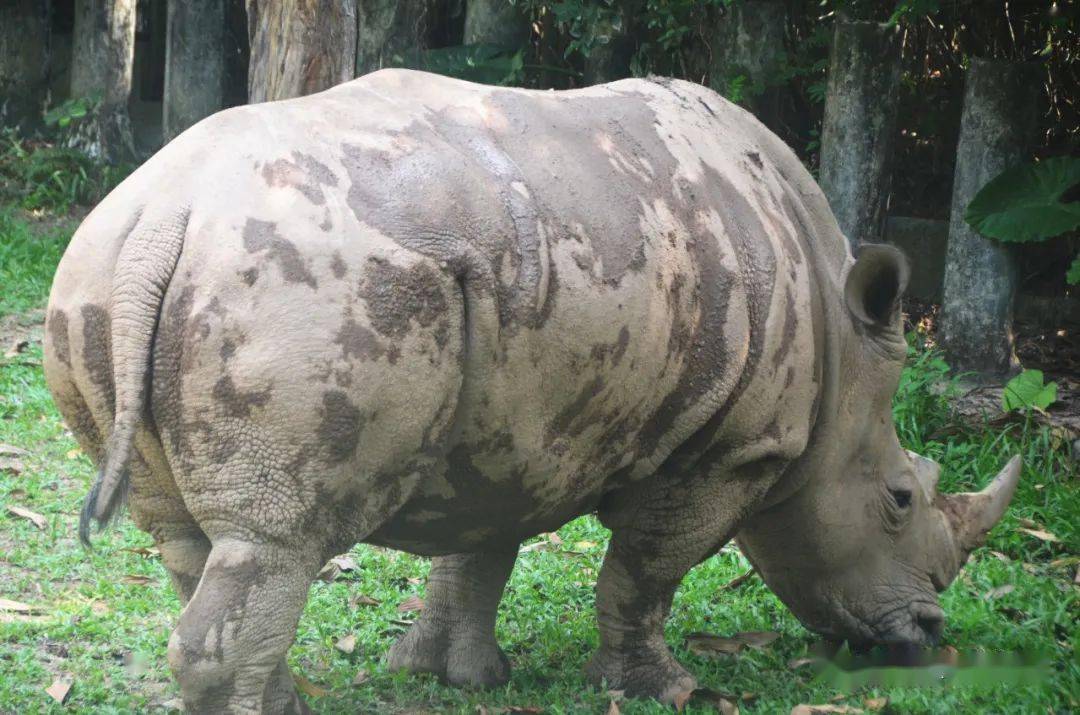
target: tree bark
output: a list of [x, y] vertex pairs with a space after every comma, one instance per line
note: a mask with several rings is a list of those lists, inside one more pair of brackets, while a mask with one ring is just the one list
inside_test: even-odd
[[47, 88], [48, 40], [47, 6], [39, 0], [8, 0], [0, 3], [0, 126], [32, 125], [40, 123], [42, 110]]
[[168, 8], [163, 115], [163, 132], [166, 143], [200, 120], [225, 107], [225, 42], [226, 0], [169, 0]]
[[386, 67], [405, 66], [418, 66], [418, 54], [424, 47], [430, 15], [429, 0], [359, 0], [358, 15], [358, 35], [356, 53], [356, 75], [360, 76]]
[[743, 97], [739, 103], [746, 107], [771, 129], [776, 127], [779, 111], [779, 92], [777, 87], [770, 87], [770, 82], [776, 81], [786, 55], [785, 42], [786, 8], [782, 0], [756, 0], [732, 5], [721, 20], [709, 75], [711, 88], [730, 97], [730, 83], [737, 77], [744, 77]]
[[890, 165], [896, 130], [900, 65], [900, 43], [896, 29], [872, 22], [837, 20], [833, 42], [825, 105], [820, 158], [820, 184], [844, 233], [853, 247], [864, 242], [881, 242], [883, 234], [886, 204], [891, 182]]
[[90, 156], [100, 156], [109, 161], [132, 159], [135, 154], [128, 104], [131, 92], [136, 11], [136, 0], [76, 0], [71, 69], [71, 94], [72, 98], [100, 96], [100, 104], [92, 117], [86, 124], [85, 134], [77, 142]]
[[507, 0], [467, 0], [464, 31], [464, 44], [491, 44], [514, 49], [520, 48], [528, 42], [531, 32], [529, 21], [520, 4], [512, 4]]
[[291, 98], [318, 92], [348, 80], [354, 76], [357, 34], [357, 0], [247, 0], [250, 53], [248, 84], [249, 102], [254, 103]]
[[963, 219], [969, 202], [982, 187], [1001, 172], [1027, 159], [1037, 120], [1041, 85], [1038, 65], [973, 58], [965, 80], [964, 104], [955, 170], [943, 292], [941, 343], [953, 368], [974, 372], [985, 378], [1001, 378], [1018, 368], [1012, 340], [1012, 308], [1017, 286], [1017, 270], [1011, 247], [978, 235]]

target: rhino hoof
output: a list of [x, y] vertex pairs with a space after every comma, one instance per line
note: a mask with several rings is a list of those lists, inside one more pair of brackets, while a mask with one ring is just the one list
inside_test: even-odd
[[467, 688], [491, 688], [503, 685], [510, 679], [510, 663], [492, 637], [483, 638], [457, 633], [452, 629], [435, 627], [418, 620], [406, 634], [391, 647], [387, 657], [387, 667], [390, 672], [406, 671], [412, 673], [433, 673], [441, 680], [453, 686]]
[[638, 650], [629, 656], [605, 650], [598, 651], [585, 667], [587, 678], [596, 685], [611, 690], [623, 690], [627, 697], [651, 698], [666, 704], [680, 706], [697, 687], [697, 680], [678, 663], [666, 648], [662, 652]]

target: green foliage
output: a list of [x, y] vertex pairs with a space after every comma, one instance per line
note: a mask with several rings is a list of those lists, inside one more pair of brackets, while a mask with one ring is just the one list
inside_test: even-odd
[[1063, 203], [1061, 199], [1066, 192], [1080, 181], [1080, 159], [1069, 157], [1058, 157], [1009, 169], [988, 182], [975, 196], [968, 207], [964, 219], [971, 227], [982, 235], [1005, 242], [1025, 242], [1045, 240], [1080, 227], [1080, 202]]
[[490, 44], [473, 44], [426, 50], [420, 53], [417, 62], [417, 68], [436, 73], [480, 83], [498, 85], [512, 85], [520, 82], [524, 68], [523, 49], [514, 50]]
[[1002, 397], [1003, 410], [1007, 412], [1015, 410], [1026, 411], [1033, 409], [1044, 410], [1056, 401], [1057, 393], [1057, 384], [1053, 382], [1045, 383], [1043, 371], [1034, 369], [1029, 369], [1023, 371], [1006, 384]]
[[[1004, 242], [1030, 242], [1047, 240], [1080, 227], [1080, 202], [1063, 202], [1063, 198], [1069, 190], [1080, 182], [1080, 159], [1065, 156], [1025, 165], [1006, 170], [990, 181], [977, 193], [968, 206], [964, 218], [973, 229], [983, 235]], [[1080, 285], [1080, 255], [1077, 255], [1067, 274], [1067, 282]]]
[[62, 146], [59, 139], [30, 139], [22, 137], [13, 129], [0, 130], [0, 201], [15, 202], [27, 210], [64, 212], [73, 205], [91, 204], [100, 200], [131, 172], [132, 167], [128, 165], [112, 165], [89, 157], [83, 152]]
[[923, 336], [916, 332], [907, 334], [907, 363], [903, 369], [893, 404], [893, 418], [902, 441], [914, 445], [912, 449], [923, 446], [931, 435], [943, 428], [951, 419], [950, 399], [958, 393], [958, 388], [949, 374], [950, 369], [939, 351], [926, 346]]
[[93, 114], [100, 104], [100, 98], [96, 96], [69, 99], [45, 112], [44, 117], [45, 125], [64, 129]]

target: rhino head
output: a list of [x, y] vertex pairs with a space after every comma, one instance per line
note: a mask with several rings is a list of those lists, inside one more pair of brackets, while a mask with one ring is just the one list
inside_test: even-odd
[[806, 453], [791, 467], [794, 493], [753, 516], [739, 534], [739, 543], [768, 585], [808, 628], [836, 640], [846, 639], [858, 647], [876, 644], [935, 644], [945, 621], [937, 596], [954, 580], [971, 551], [985, 542], [987, 533], [1002, 516], [1016, 488], [1022, 465], [1016, 456], [981, 493], [943, 494], [938, 491], [939, 465], [901, 448], [892, 419], [891, 399], [897, 388], [906, 352], [898, 303], [909, 273], [902, 253], [888, 246], [865, 246], [847, 273], [843, 288], [843, 300], [836, 300], [825, 345], [823, 388], [817, 424]]

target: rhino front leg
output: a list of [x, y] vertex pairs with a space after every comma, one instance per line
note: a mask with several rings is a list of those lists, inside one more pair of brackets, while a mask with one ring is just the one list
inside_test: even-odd
[[292, 549], [267, 543], [254, 543], [232, 539], [215, 540], [198, 586], [184, 610], [168, 645], [168, 661], [181, 687], [186, 710], [193, 712], [278, 713], [306, 712], [306, 708], [295, 692], [284, 657], [291, 643], [313, 579], [322, 563], [322, 554], [309, 547]]
[[618, 497], [618, 505], [600, 509], [601, 519], [613, 532], [598, 580], [596, 598], [600, 647], [586, 666], [586, 673], [595, 684], [625, 691], [629, 697], [651, 697], [670, 704], [697, 687], [696, 679], [675, 659], [664, 639], [664, 628], [675, 591], [687, 572], [732, 539], [741, 521], [766, 492], [779, 472], [778, 465], [764, 465], [679, 481], [671, 480], [660, 489], [642, 483], [635, 491]]
[[427, 585], [427, 596], [422, 614], [409, 630], [389, 651], [387, 664], [390, 671], [431, 672], [452, 685], [478, 687], [493, 687], [509, 681], [510, 664], [497, 644], [494, 632], [497, 608], [517, 555], [516, 548], [510, 551], [447, 555], [433, 559]]

